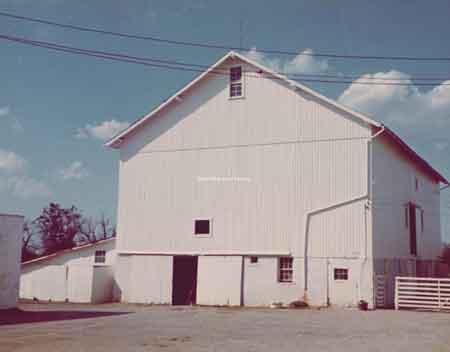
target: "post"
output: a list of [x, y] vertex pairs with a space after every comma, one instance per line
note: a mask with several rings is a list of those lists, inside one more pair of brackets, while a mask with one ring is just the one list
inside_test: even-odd
[[398, 310], [399, 308], [398, 299], [399, 289], [398, 285], [399, 287], [399, 277], [396, 277], [395, 280], [395, 299], [394, 297], [395, 303], [395, 310]]
[[440, 284], [441, 280], [439, 279], [437, 279], [438, 289], [438, 309], [441, 310], [441, 291]]

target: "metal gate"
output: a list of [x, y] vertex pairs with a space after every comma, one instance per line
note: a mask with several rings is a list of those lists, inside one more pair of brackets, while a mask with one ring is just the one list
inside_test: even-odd
[[450, 311], [450, 279], [427, 278], [409, 277], [396, 277], [395, 292], [395, 309], [416, 309], [441, 310]]

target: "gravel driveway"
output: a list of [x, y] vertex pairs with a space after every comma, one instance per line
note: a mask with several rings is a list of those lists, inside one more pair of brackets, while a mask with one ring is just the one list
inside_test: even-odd
[[309, 351], [372, 351], [445, 352], [450, 351], [450, 314], [442, 313], [379, 310], [370, 312], [331, 309], [317, 310], [286, 310], [188, 307], [184, 308], [157, 306], [151, 307], [116, 304], [107, 305], [39, 304], [21, 305], [22, 312], [0, 313], [0, 338], [0, 351], [43, 352], [62, 351], [66, 352], [159, 351]]

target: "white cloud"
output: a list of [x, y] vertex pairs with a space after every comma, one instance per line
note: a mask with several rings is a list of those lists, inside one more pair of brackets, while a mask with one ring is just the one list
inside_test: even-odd
[[36, 179], [27, 175], [26, 168], [27, 170], [29, 164], [27, 160], [12, 151], [4, 150], [0, 149], [0, 192], [10, 192], [15, 196], [22, 198], [43, 197], [49, 197], [51, 193], [50, 189], [44, 181]]
[[109, 121], [105, 121], [99, 124], [95, 125], [88, 124], [84, 127], [77, 130], [75, 137], [79, 139], [84, 139], [90, 137], [104, 141], [108, 140], [121, 131], [128, 127], [130, 123], [126, 121], [118, 121], [113, 119]]
[[88, 176], [88, 172], [81, 161], [74, 161], [66, 168], [64, 168], [60, 170], [59, 171], [60, 176], [65, 180], [69, 180], [74, 179], [78, 180], [84, 178]]
[[319, 59], [311, 54], [315, 52], [311, 49], [306, 49], [290, 60], [282, 60], [278, 58], [270, 58], [253, 47], [252, 49], [245, 54], [249, 58], [266, 66], [277, 72], [288, 74], [303, 74], [301, 73], [312, 74], [323, 73], [330, 69], [327, 59]]
[[0, 149], [0, 170], [6, 171], [11, 173], [14, 172], [18, 172], [22, 171], [27, 167], [28, 163], [25, 159], [15, 153], [11, 151]]
[[28, 176], [17, 176], [15, 177], [9, 177], [6, 182], [8, 187], [12, 192], [16, 196], [27, 199], [30, 198], [39, 197], [46, 198], [51, 197], [52, 193], [44, 181], [38, 180]]
[[[427, 133], [435, 140], [441, 136], [448, 140], [447, 132], [450, 127], [450, 81], [443, 82], [438, 86], [424, 91], [415, 86], [409, 75], [401, 72], [392, 70], [393, 71], [362, 75], [356, 82], [374, 78], [402, 79], [402, 83], [411, 84], [407, 86], [393, 85], [368, 85], [353, 83], [338, 98], [339, 102], [350, 107], [373, 116], [377, 119], [399, 128], [408, 133], [421, 134], [423, 138]], [[389, 82], [385, 80], [381, 81], [377, 82]], [[441, 143], [440, 148], [444, 148]]]
[[10, 112], [10, 107], [8, 106], [3, 106], [5, 107], [0, 107], [0, 117], [5, 116], [7, 116]]

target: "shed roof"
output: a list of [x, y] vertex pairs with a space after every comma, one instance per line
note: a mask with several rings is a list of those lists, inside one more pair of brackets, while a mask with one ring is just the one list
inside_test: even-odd
[[110, 238], [91, 243], [84, 244], [79, 246], [59, 251], [51, 254], [27, 261], [22, 263], [22, 266], [26, 266], [32, 264], [39, 263], [59, 257], [64, 255], [70, 253], [76, 252], [81, 250], [99, 246], [100, 245], [109, 243], [113, 241], [115, 241], [115, 237], [111, 238]]
[[422, 170], [436, 181], [441, 182], [447, 185], [449, 184], [448, 180], [444, 177], [425, 160], [420, 156], [397, 135], [390, 129], [384, 125], [361, 113], [347, 107], [329, 98], [302, 84], [274, 71], [269, 68], [234, 51], [230, 51], [224, 56], [193, 80], [161, 104], [144, 116], [134, 122], [127, 128], [116, 135], [106, 142], [105, 146], [116, 149], [119, 149], [124, 139], [145, 124], [151, 118], [167, 106], [179, 100], [180, 96], [187, 91], [197, 83], [205, 78], [210, 73], [214, 74], [218, 67], [230, 58], [236, 58], [253, 66], [270, 76], [285, 82], [294, 89], [298, 89], [342, 111], [351, 115], [357, 119], [368, 124], [377, 130], [383, 128], [386, 136], [406, 155], [409, 160], [416, 164], [418, 168]]

